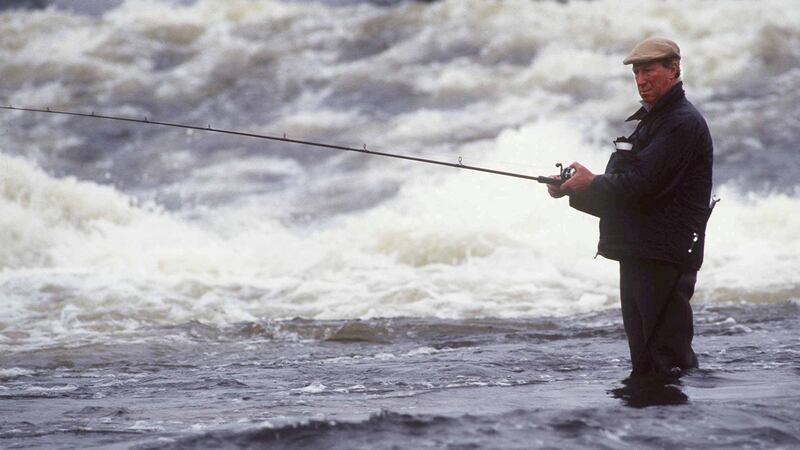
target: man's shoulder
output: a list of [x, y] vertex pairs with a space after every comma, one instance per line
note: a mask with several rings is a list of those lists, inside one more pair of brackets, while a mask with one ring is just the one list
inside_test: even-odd
[[692, 115], [700, 119], [704, 120], [702, 115], [692, 102], [687, 98], [685, 97], [679, 101], [677, 105], [679, 110]]
[[708, 127], [705, 119], [696, 107], [695, 107], [685, 96], [672, 104], [670, 108], [666, 108], [658, 118], [659, 125], [666, 125], [684, 128], [688, 127], [700, 131], [708, 132]]

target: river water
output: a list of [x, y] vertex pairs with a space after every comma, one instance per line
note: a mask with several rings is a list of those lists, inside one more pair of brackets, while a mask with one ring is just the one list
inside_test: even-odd
[[681, 45], [686, 94], [706, 116], [715, 142], [715, 191], [722, 199], [709, 224], [705, 262], [693, 301], [700, 368], [672, 384], [642, 386], [625, 381], [630, 365], [618, 305], [618, 268], [614, 262], [595, 258], [597, 222], [548, 197], [543, 186], [528, 181], [361, 155], [201, 132], [38, 113], [0, 111], [0, 448], [409, 448], [795, 448], [800, 446], [800, 211], [797, 154], [800, 131], [800, 12], [790, 0], [726, 2], [367, 1], [57, 0], [8, 3], [0, 13], [0, 103], [137, 117], [309, 139], [537, 175], [553, 174], [555, 162], [579, 161], [599, 172], [613, 149], [611, 140], [632, 130], [622, 120], [639, 107], [632, 74], [620, 61], [635, 42], [651, 34], [670, 36]]

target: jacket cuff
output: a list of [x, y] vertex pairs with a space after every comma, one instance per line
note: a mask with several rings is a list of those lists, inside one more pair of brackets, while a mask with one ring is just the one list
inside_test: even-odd
[[600, 217], [603, 211], [603, 207], [601, 197], [597, 194], [598, 190], [598, 183], [602, 183], [602, 175], [597, 175], [589, 186], [585, 191], [578, 193], [574, 193], [569, 196], [569, 203], [571, 207], [579, 211], [589, 214], [593, 216]]

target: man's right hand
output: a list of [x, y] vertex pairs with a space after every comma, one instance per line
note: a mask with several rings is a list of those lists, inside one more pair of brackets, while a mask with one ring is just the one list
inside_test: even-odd
[[569, 167], [575, 169], [574, 174], [560, 186], [560, 190], [568, 194], [571, 194], [575, 192], [581, 192], [589, 188], [596, 176], [584, 166], [577, 162], [573, 162]]

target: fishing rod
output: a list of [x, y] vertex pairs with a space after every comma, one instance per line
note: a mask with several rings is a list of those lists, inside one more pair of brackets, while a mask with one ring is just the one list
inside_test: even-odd
[[351, 147], [313, 141], [289, 138], [285, 135], [278, 136], [218, 128], [213, 128], [210, 123], [206, 127], [194, 125], [152, 120], [148, 117], [138, 118], [98, 114], [93, 111], [89, 113], [62, 110], [20, 107], [10, 106], [0, 106], [2, 110], [33, 112], [112, 120], [193, 130], [226, 134], [302, 145], [400, 159], [423, 163], [481, 172], [536, 181], [540, 183], [555, 185], [560, 185], [574, 174], [575, 168], [565, 167], [560, 163], [554, 164], [559, 170], [559, 175], [555, 177], [529, 175], [464, 164], [460, 155], [457, 163], [418, 157], [409, 155], [370, 150], [365, 143], [362, 148]]

